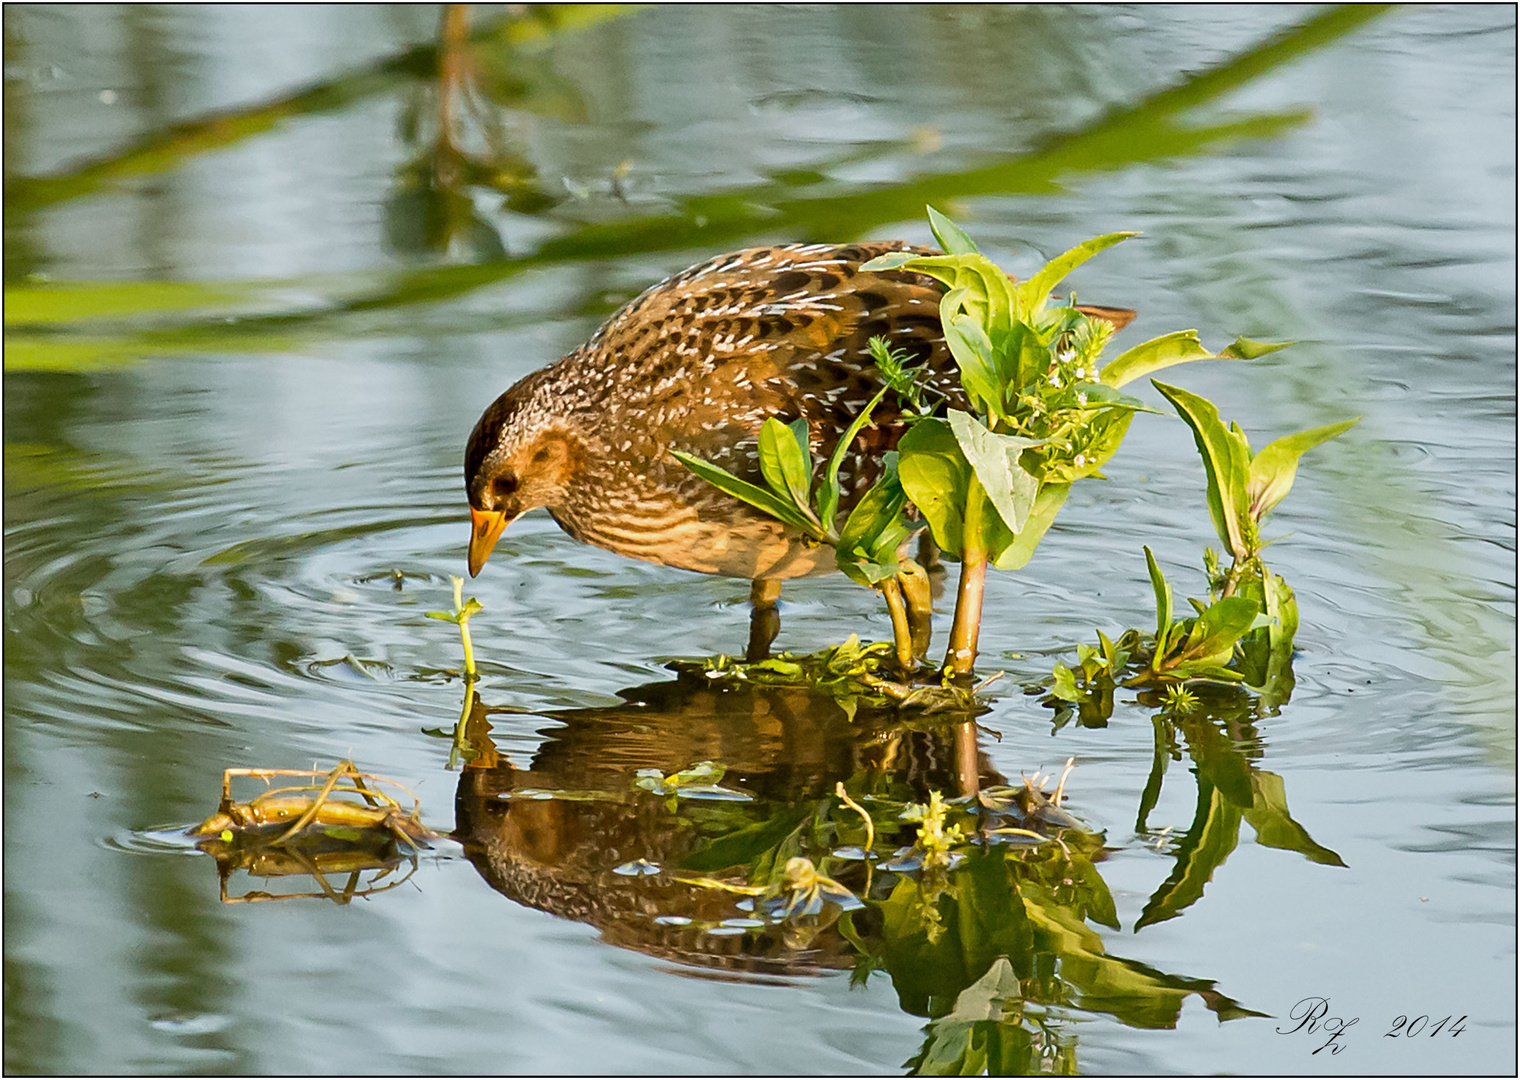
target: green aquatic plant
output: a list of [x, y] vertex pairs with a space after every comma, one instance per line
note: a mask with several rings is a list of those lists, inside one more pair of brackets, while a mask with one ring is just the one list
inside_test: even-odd
[[1208, 506], [1216, 531], [1235, 562], [1222, 590], [1225, 597], [1233, 594], [1237, 580], [1263, 549], [1258, 528], [1264, 516], [1280, 503], [1292, 487], [1301, 454], [1349, 430], [1359, 421], [1359, 417], [1279, 438], [1253, 456], [1247, 436], [1237, 423], [1224, 424], [1212, 402], [1187, 391], [1152, 380], [1153, 385], [1173, 406], [1192, 431], [1206, 471]]
[[1261, 520], [1290, 492], [1301, 455], [1350, 429], [1359, 417], [1280, 438], [1253, 455], [1246, 435], [1237, 424], [1225, 425], [1212, 402], [1179, 388], [1153, 382], [1191, 429], [1206, 471], [1209, 513], [1232, 564], [1225, 570], [1213, 548], [1205, 550], [1204, 565], [1209, 581], [1210, 603], [1189, 599], [1196, 617], [1174, 618], [1173, 593], [1148, 547], [1144, 549], [1157, 607], [1157, 629], [1148, 642], [1136, 631], [1127, 631], [1115, 643], [1098, 630], [1100, 649], [1079, 644], [1077, 665], [1054, 664], [1050, 693], [1055, 699], [1078, 705], [1086, 721], [1103, 722], [1112, 711], [1112, 687], [1205, 679], [1245, 683], [1261, 692], [1273, 707], [1285, 700], [1292, 687], [1291, 656], [1299, 619], [1295, 595], [1284, 579], [1270, 570], [1262, 558]]
[[1246, 640], [1274, 624], [1256, 599], [1241, 595], [1215, 598], [1208, 604], [1189, 598], [1193, 614], [1179, 617], [1175, 609], [1173, 591], [1148, 546], [1144, 550], [1156, 605], [1156, 630], [1149, 637], [1131, 628], [1114, 640], [1098, 630], [1099, 648], [1078, 644], [1076, 666], [1055, 661], [1048, 700], [1060, 701], [1066, 709], [1076, 705], [1083, 726], [1103, 727], [1113, 710], [1114, 689], [1160, 686], [1170, 709], [1185, 712], [1193, 700], [1184, 683], [1211, 682], [1239, 685], [1246, 677], [1242, 664]]
[[[941, 551], [961, 562], [956, 608], [943, 670], [962, 680], [974, 670], [987, 565], [1013, 570], [1027, 564], [1077, 480], [1095, 476], [1118, 449], [1136, 412], [1152, 410], [1120, 389], [1141, 376], [1195, 359], [1249, 359], [1282, 347], [1240, 339], [1217, 355], [1203, 348], [1194, 330], [1168, 334], [1131, 348], [1105, 363], [1101, 358], [1115, 325], [1077, 309], [1074, 300], [1053, 303], [1050, 290], [1085, 260], [1134, 234], [1117, 232], [1090, 240], [1058, 256], [1027, 281], [1016, 282], [985, 256], [959, 227], [930, 207], [930, 225], [945, 254], [892, 251], [863, 265], [867, 271], [924, 273], [945, 286], [938, 316], [970, 411], [927, 400], [921, 373], [876, 339], [870, 349], [886, 385], [859, 414], [836, 447], [816, 484], [806, 421], [766, 420], [759, 434], [759, 456], [765, 489], [688, 454], [674, 455], [711, 484], [835, 550], [838, 566], [852, 579], [883, 591], [892, 615], [899, 668], [910, 672], [914, 654], [908, 607], [927, 607], [926, 585], [898, 552], [917, 527], [906, 519], [909, 502]], [[836, 520], [840, 497], [839, 468], [850, 446], [888, 390], [900, 397], [907, 426], [895, 451], [883, 455], [880, 477], [840, 525]]]
[[466, 601], [462, 598], [463, 578], [451, 575], [454, 597], [454, 608], [449, 611], [434, 611], [425, 613], [426, 617], [455, 623], [459, 627], [463, 649], [466, 681], [476, 680], [479, 676], [474, 660], [472, 641], [468, 624], [471, 616], [484, 608], [473, 596]]
[[896, 648], [892, 642], [863, 643], [853, 633], [843, 643], [808, 654], [784, 653], [754, 662], [723, 654], [697, 661], [675, 660], [668, 666], [687, 677], [722, 686], [795, 686], [832, 697], [842, 710], [852, 718], [862, 709], [924, 714], [957, 713], [974, 715], [986, 709], [980, 695], [1004, 674], [997, 672], [972, 687], [960, 686], [948, 680], [924, 684], [901, 681], [887, 677]]
[[916, 666], [908, 602], [918, 611], [928, 608], [927, 580], [921, 569], [898, 553], [914, 530], [902, 513], [908, 500], [898, 479], [898, 455], [889, 452], [881, 460], [881, 476], [841, 522], [839, 511], [842, 488], [839, 471], [853, 442], [891, 386], [883, 387], [853, 420], [814, 482], [820, 466], [811, 453], [808, 422], [800, 418], [788, 425], [773, 417], [764, 422], [758, 435], [758, 456], [765, 488], [748, 482], [723, 469], [685, 452], [671, 451], [672, 455], [713, 486], [792, 527], [811, 540], [834, 548], [837, 567], [855, 582], [881, 591], [892, 618], [896, 662], [900, 670], [908, 674]]
[[1243, 678], [1240, 672], [1228, 666], [1235, 658], [1238, 643], [1248, 633], [1268, 625], [1271, 621], [1254, 600], [1240, 596], [1223, 596], [1207, 606], [1196, 600], [1189, 600], [1196, 614], [1174, 619], [1173, 594], [1149, 547], [1144, 547], [1147, 565], [1156, 600], [1157, 627], [1146, 665], [1127, 685], [1137, 685], [1151, 681], [1183, 681], [1202, 678], [1236, 683]]
[[900, 815], [900, 820], [918, 824], [917, 837], [913, 849], [925, 867], [943, 867], [949, 864], [952, 850], [966, 840], [960, 824], [946, 824], [948, 807], [939, 790], [931, 790], [925, 803], [910, 804]]
[[949, 407], [942, 416], [918, 417], [898, 445], [900, 484], [944, 553], [961, 561], [956, 608], [944, 667], [955, 676], [969, 676], [976, 658], [986, 566], [1017, 570], [1028, 562], [1078, 479], [1103, 476], [1100, 470], [1118, 449], [1136, 412], [1152, 410], [1120, 389], [1137, 378], [1174, 365], [1202, 359], [1249, 359], [1282, 347], [1240, 339], [1218, 354], [1204, 349], [1194, 330], [1172, 333], [1138, 345], [1103, 363], [1102, 353], [1114, 331], [1113, 324], [1080, 311], [1073, 300], [1053, 301], [1051, 292], [1077, 265], [1135, 234], [1115, 233], [1094, 238], [1063, 253], [1026, 281], [1016, 282], [984, 256], [965, 233], [930, 207], [930, 223], [945, 255], [893, 252], [872, 260], [864, 269], [926, 273], [946, 287], [939, 311], [947, 345], [957, 365], [970, 411]]
[[1267, 567], [1261, 556], [1265, 544], [1260, 535], [1261, 522], [1290, 492], [1302, 454], [1344, 433], [1360, 421], [1358, 417], [1278, 438], [1253, 455], [1247, 436], [1237, 423], [1224, 424], [1214, 404], [1185, 390], [1154, 382], [1192, 431], [1205, 468], [1210, 516], [1232, 564], [1226, 571], [1219, 566], [1219, 556], [1210, 548], [1204, 558], [1212, 595], [1219, 600], [1242, 597], [1252, 602], [1268, 622], [1245, 635], [1241, 644], [1239, 670], [1246, 682], [1280, 703], [1291, 690], [1291, 654], [1298, 623], [1296, 597], [1286, 582]]
[[665, 797], [668, 810], [675, 811], [679, 799], [686, 798], [744, 801], [750, 800], [750, 796], [736, 789], [723, 787], [719, 784], [727, 772], [726, 766], [719, 762], [706, 760], [669, 774], [662, 773], [660, 769], [641, 769], [636, 772], [632, 785], [634, 789]]
[[[448, 767], [452, 769], [463, 758], [468, 758], [471, 752], [466, 739], [465, 729], [477, 699], [473, 687], [479, 676], [474, 657], [472, 639], [468, 624], [471, 616], [484, 608], [474, 596], [465, 601], [462, 593], [464, 581], [461, 577], [451, 575], [454, 605], [450, 611], [425, 612], [426, 617], [454, 623], [459, 627], [464, 655], [464, 681], [465, 691], [463, 708], [452, 734], [452, 744]], [[428, 728], [423, 733], [432, 733]]]

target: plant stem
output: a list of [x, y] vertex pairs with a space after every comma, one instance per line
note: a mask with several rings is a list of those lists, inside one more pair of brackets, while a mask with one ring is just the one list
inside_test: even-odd
[[973, 673], [977, 651], [987, 560], [982, 537], [986, 495], [974, 474], [968, 486], [957, 600], [945, 665], [950, 674], [957, 678], [969, 677]]
[[956, 775], [961, 798], [978, 794], [980, 778], [975, 721], [968, 721], [956, 724], [953, 733], [953, 740]]
[[461, 632], [466, 676], [468, 680], [475, 680], [478, 676], [473, 656], [472, 640], [468, 627], [468, 614], [464, 612], [464, 606], [462, 597], [463, 579], [456, 576], [451, 576], [454, 589], [455, 611], [459, 616], [458, 623]]
[[[465, 681], [465, 696], [463, 710], [456, 724], [447, 767], [451, 772], [467, 754], [467, 725], [478, 699], [473, 689], [475, 678], [470, 674]], [[474, 753], [469, 753], [468, 757], [474, 758]]]
[[888, 578], [879, 583], [879, 587], [885, 597], [892, 623], [897, 664], [904, 675], [911, 673], [916, 664], [908, 617], [901, 587], [895, 578]]
[[461, 620], [460, 626], [463, 648], [466, 677], [471, 680], [477, 679], [478, 675], [473, 656], [472, 641], [467, 620]]

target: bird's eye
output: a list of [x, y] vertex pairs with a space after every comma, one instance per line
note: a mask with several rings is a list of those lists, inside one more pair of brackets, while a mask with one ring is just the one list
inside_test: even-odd
[[494, 478], [492, 482], [493, 493], [500, 497], [509, 497], [517, 491], [519, 484], [516, 477], [508, 475], [502, 475]]

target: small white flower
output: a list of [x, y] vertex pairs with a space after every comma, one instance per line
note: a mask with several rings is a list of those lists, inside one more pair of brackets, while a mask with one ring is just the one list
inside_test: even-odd
[[1076, 396], [1079, 404], [1086, 406], [1088, 399], [1087, 394], [1083, 392], [1079, 392]]
[[1058, 373], [1052, 373], [1050, 376], [1050, 384], [1056, 388], [1060, 388], [1062, 384]]
[[1062, 363], [1070, 363], [1076, 358], [1076, 354], [1074, 350], [1068, 349], [1057, 354], [1057, 359]]
[[1078, 453], [1074, 459], [1074, 463], [1079, 467], [1084, 466], [1086, 461], [1085, 455]]

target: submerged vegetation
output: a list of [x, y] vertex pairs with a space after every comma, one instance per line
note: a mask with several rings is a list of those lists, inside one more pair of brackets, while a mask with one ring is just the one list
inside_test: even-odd
[[[395, 781], [361, 772], [348, 760], [329, 771], [239, 768], [224, 769], [222, 797], [216, 812], [186, 834], [217, 860], [224, 902], [250, 902], [321, 896], [338, 903], [390, 889], [406, 880], [416, 868], [416, 856], [438, 836], [420, 821], [420, 805], [408, 789]], [[237, 869], [264, 879], [310, 876], [322, 890], [316, 893], [273, 893], [258, 889], [235, 897], [228, 892], [228, 880]], [[234, 778], [261, 779], [268, 789], [243, 803], [232, 798]], [[309, 783], [268, 788], [275, 777], [305, 778]], [[347, 874], [347, 885], [335, 890], [328, 878]], [[402, 863], [410, 863], [408, 873], [386, 881]], [[412, 798], [408, 811], [392, 792]]]

